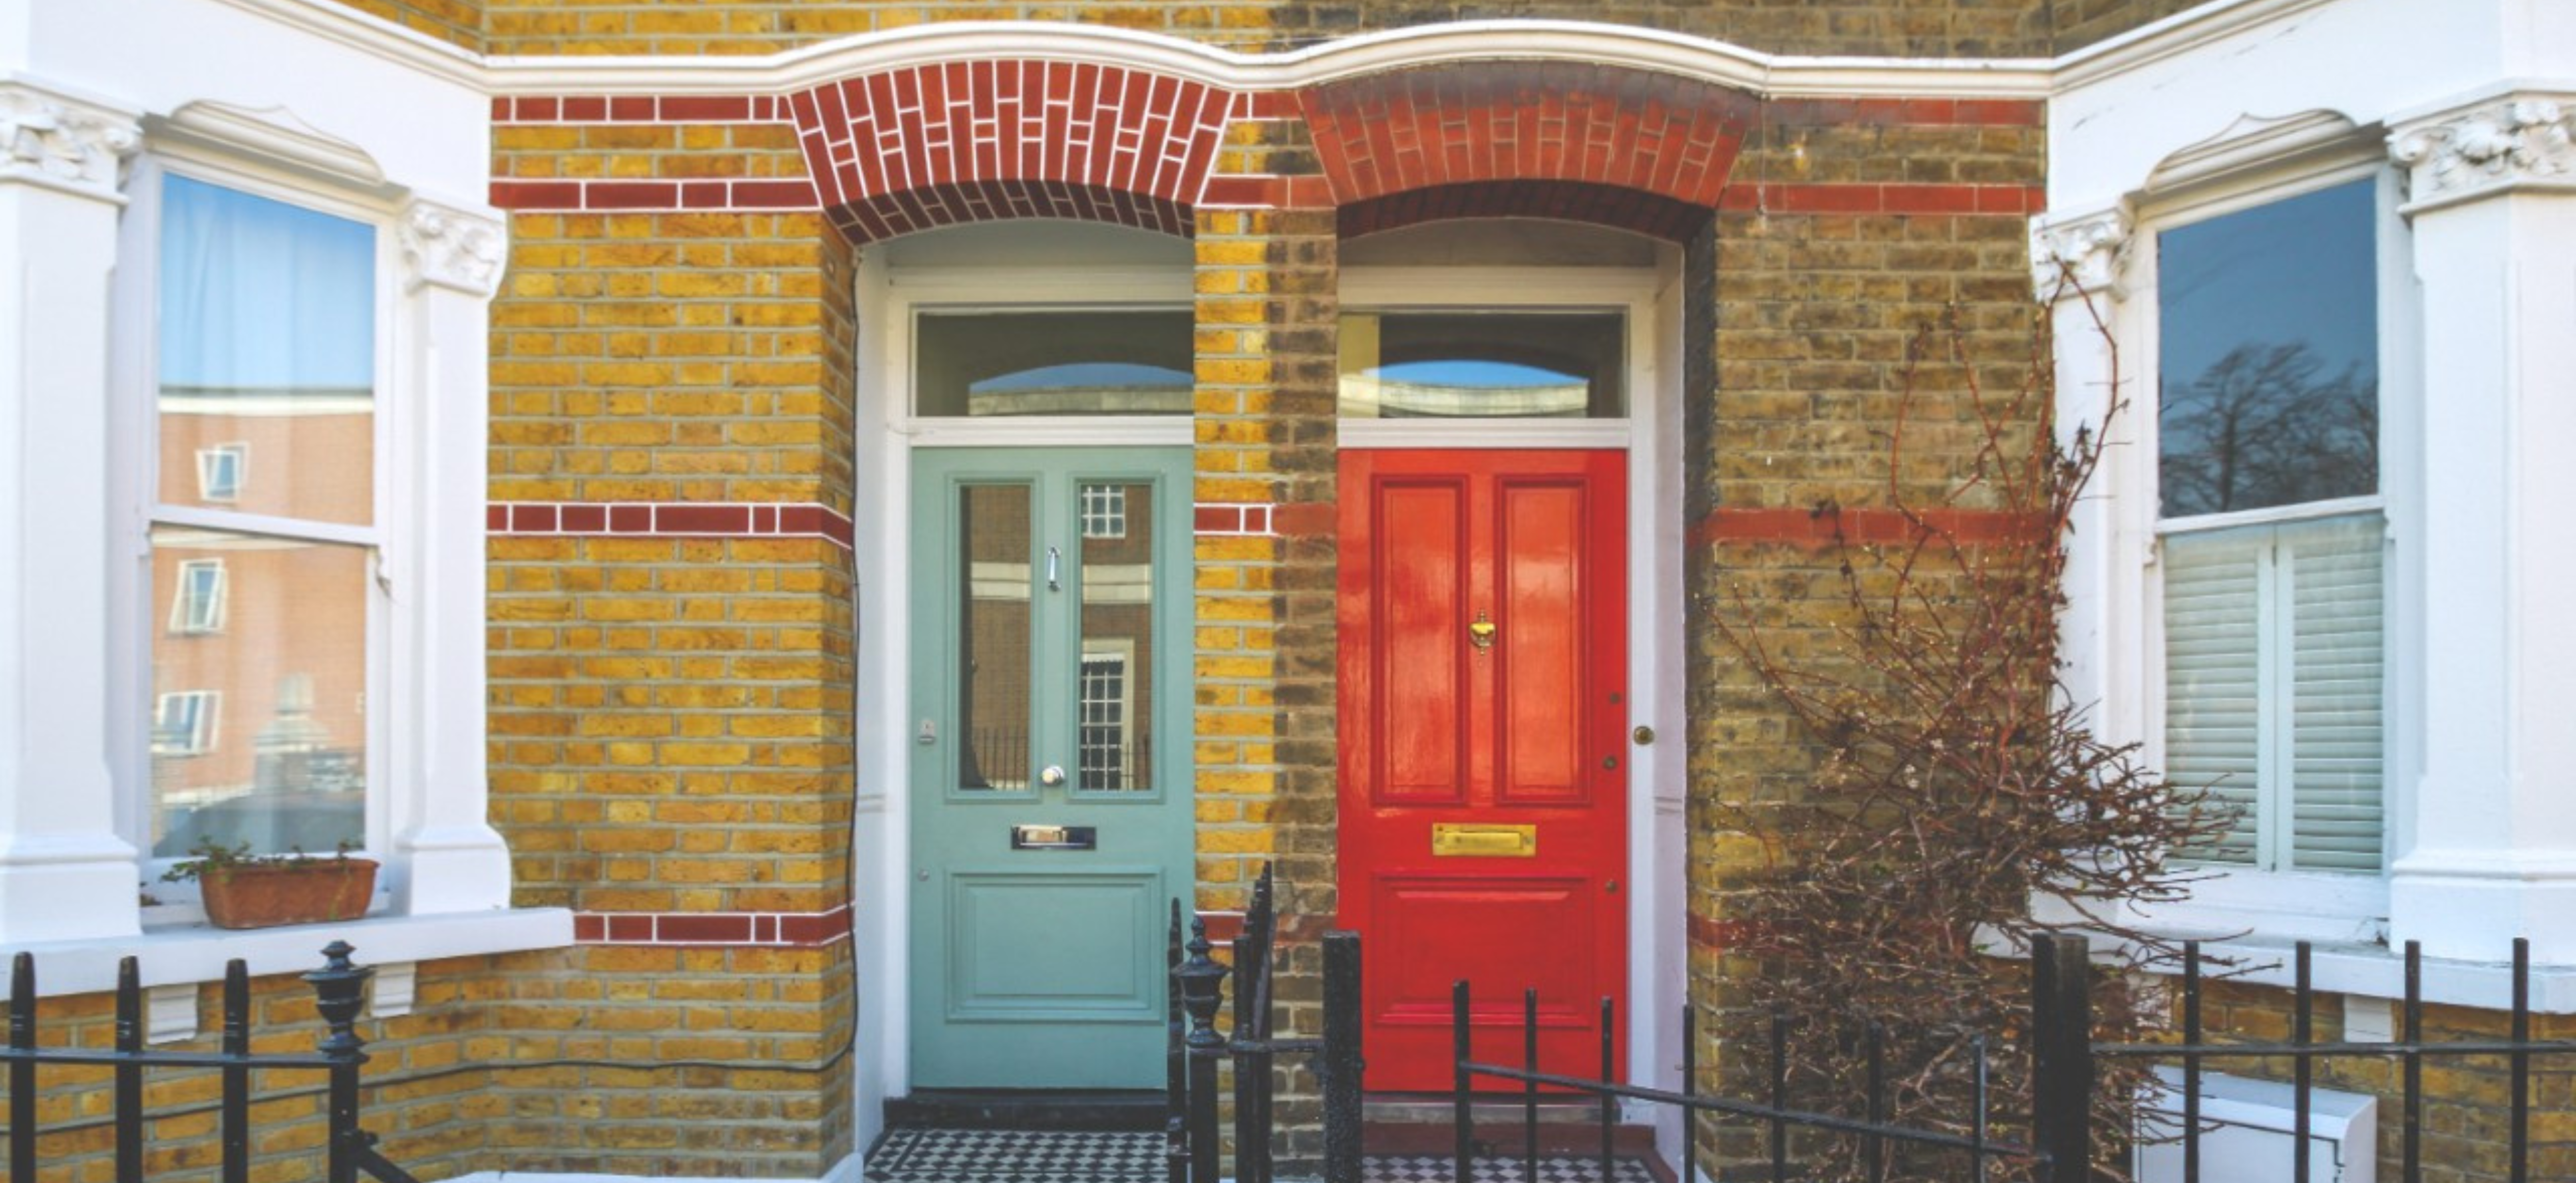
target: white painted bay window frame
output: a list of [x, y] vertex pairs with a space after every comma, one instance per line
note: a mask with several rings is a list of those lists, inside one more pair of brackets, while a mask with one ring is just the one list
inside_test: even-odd
[[[0, 418], [25, 428], [0, 438], [14, 463], [0, 497], [0, 703], [0, 953], [36, 952], [43, 994], [80, 994], [112, 986], [118, 956], [139, 954], [146, 986], [213, 980], [237, 956], [259, 974], [310, 968], [326, 940], [349, 939], [375, 965], [571, 944], [569, 911], [509, 908], [509, 852], [486, 818], [484, 638], [487, 306], [499, 280], [506, 230], [480, 202], [444, 200], [387, 177], [371, 155], [286, 111], [192, 101], [153, 115], [23, 80], [0, 83], [0, 130], [39, 137], [47, 152], [0, 161], [0, 268], [23, 279], [0, 296], [0, 352], [30, 361], [0, 376]], [[154, 702], [149, 647], [167, 620], [151, 603], [149, 521], [368, 545], [368, 851], [384, 859], [385, 898], [368, 920], [231, 933], [199, 924], [192, 907], [146, 906], [157, 864], [142, 851]], [[376, 496], [369, 526], [272, 522], [225, 507], [155, 507], [148, 501], [156, 474], [153, 270], [159, 247], [151, 193], [167, 171], [369, 223], [377, 232]], [[43, 505], [103, 510], [39, 513]]]
[[[393, 681], [389, 663], [395, 589], [389, 573], [409, 568], [410, 533], [393, 528], [415, 495], [396, 474], [394, 426], [419, 392], [401, 389], [393, 344], [401, 302], [401, 259], [392, 226], [398, 214], [394, 195], [354, 180], [333, 184], [295, 175], [271, 161], [194, 138], [154, 136], [129, 171], [118, 264], [114, 342], [119, 390], [112, 465], [133, 517], [116, 525], [134, 561], [120, 564], [115, 603], [128, 608], [110, 627], [141, 639], [110, 674], [120, 709], [152, 696], [152, 579], [150, 534], [163, 527], [272, 541], [362, 548], [368, 556], [363, 644], [364, 819], [362, 844], [348, 853], [387, 863], [371, 913], [386, 912], [393, 886], [405, 873], [392, 856], [388, 751], [393, 730], [383, 710]], [[365, 523], [345, 523], [185, 504], [181, 494], [158, 488], [162, 449], [158, 390], [164, 193], [172, 176], [366, 226], [372, 237], [371, 487]], [[141, 852], [140, 872], [149, 898], [142, 921], [147, 929], [201, 923], [195, 881], [162, 879], [179, 858], [152, 853], [152, 743], [135, 743], [130, 728], [151, 713], [112, 709], [110, 766], [118, 784], [118, 831]]]
[[[2077, 507], [2063, 629], [2071, 692], [2107, 739], [2140, 743], [2149, 765], [2163, 761], [2153, 412], [2155, 233], [2182, 215], [2238, 207], [2367, 172], [2380, 174], [2381, 506], [2387, 518], [2386, 874], [2376, 877], [2225, 874], [2197, 886], [2190, 903], [2131, 918], [2176, 933], [2226, 939], [2264, 981], [2278, 976], [2289, 939], [2324, 940], [2319, 987], [2386, 998], [2400, 992], [2397, 946], [2415, 940], [2433, 961], [2425, 983], [2431, 1000], [2491, 1006], [2504, 996], [2503, 960], [2516, 936], [2531, 940], [2539, 1010], [2576, 1011], [2576, 733], [2561, 718], [2576, 685], [2576, 637], [2559, 606], [2576, 573], [2576, 537], [2563, 527], [2563, 506], [2576, 498], [2576, 470], [2561, 454], [2576, 422], [2561, 376], [2576, 371], [2576, 201], [2576, 92], [2500, 83], [2491, 90], [2353, 121], [2321, 112], [2279, 119], [2242, 118], [2222, 136], [2173, 152], [2118, 203], [2050, 214], [2034, 228], [2035, 277], [2046, 294], [2071, 274], [2056, 311], [2061, 424], [2099, 423], [2109, 381], [2131, 405], [2113, 427], [2096, 495]], [[2119, 177], [2060, 178], [2068, 188], [2121, 186]], [[2109, 101], [2087, 98], [2069, 118], [2099, 115]]]
[[[2139, 447], [2114, 496], [2139, 502], [2155, 530], [2146, 563], [2143, 624], [2152, 637], [2145, 651], [2146, 760], [2156, 769], [2167, 768], [2169, 677], [2166, 667], [2163, 558], [2177, 536], [2242, 527], [2283, 526], [2375, 512], [2382, 520], [2382, 869], [2403, 845], [2405, 787], [2419, 733], [2408, 688], [2420, 684], [2421, 669], [2405, 639], [2420, 634], [2422, 601], [2403, 572], [2421, 563], [2417, 527], [2420, 509], [2414, 434], [2404, 429], [2420, 415], [2420, 387], [2409, 361], [2416, 318], [2396, 182], [2377, 134], [2341, 133], [2310, 145], [2289, 165], [2152, 190], [2138, 203], [2140, 227], [2135, 248], [2137, 346], [2131, 353]], [[2360, 181], [2372, 184], [2380, 428], [2378, 486], [2370, 494], [2232, 513], [2165, 518], [2160, 513], [2157, 477], [2162, 454], [2156, 430], [2161, 352], [2159, 237], [2163, 232]], [[2286, 868], [2291, 784], [2266, 782], [2257, 832], [2260, 868], [2205, 864], [2190, 906], [2176, 913], [2188, 923], [2331, 941], [2377, 940], [2384, 936], [2389, 901], [2385, 873], [2320, 872]], [[2262, 709], [2273, 750], [2287, 743], [2279, 700], [2292, 689], [2268, 683]], [[2274, 616], [2263, 656], [2277, 660], [2290, 622]], [[2266, 770], [2278, 777], [2288, 761], [2276, 758]]]
[[[2178, 151], [2117, 208], [2044, 219], [2034, 238], [2035, 279], [2043, 296], [2055, 295], [2062, 425], [2101, 425], [2114, 368], [2122, 401], [2091, 496], [2078, 507], [2071, 547], [2066, 624], [2071, 687], [2106, 740], [2138, 744], [2145, 767], [2167, 768], [2167, 689], [2163, 557], [2177, 535], [2376, 513], [2383, 519], [2382, 866], [2389, 866], [2411, 841], [2415, 780], [2422, 757], [2422, 459], [2414, 425], [2422, 420], [2418, 307], [2397, 175], [2386, 164], [2384, 134], [2322, 112], [2274, 120], [2246, 120], [2220, 138]], [[2160, 347], [2158, 235], [2168, 231], [2364, 179], [2373, 185], [2380, 438], [2377, 488], [2366, 495], [2231, 513], [2165, 519], [2160, 515], [2158, 413]], [[2385, 939], [2391, 910], [2388, 874], [2264, 869], [2208, 864], [2192, 867], [2191, 899], [2132, 919], [2185, 934], [2371, 944]], [[2270, 810], [2266, 822], [2285, 824], [2287, 810]]]

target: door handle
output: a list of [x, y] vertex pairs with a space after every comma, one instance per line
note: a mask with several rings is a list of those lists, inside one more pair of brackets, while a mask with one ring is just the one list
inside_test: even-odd
[[1066, 771], [1059, 765], [1049, 765], [1040, 772], [1039, 779], [1041, 784], [1050, 787], [1060, 786], [1066, 781]]
[[1498, 632], [1498, 626], [1490, 621], [1488, 613], [1480, 609], [1476, 620], [1468, 625], [1469, 638], [1474, 648], [1480, 653], [1491, 648]]
[[1049, 590], [1060, 590], [1060, 566], [1061, 556], [1059, 547], [1051, 544], [1047, 549], [1047, 564], [1046, 579]]

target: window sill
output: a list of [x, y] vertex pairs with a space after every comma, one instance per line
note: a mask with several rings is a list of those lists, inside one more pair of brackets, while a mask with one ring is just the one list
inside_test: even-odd
[[[2376, 944], [2312, 943], [2311, 986], [2316, 992], [2401, 1001], [2405, 995], [2403, 953]], [[2510, 961], [2465, 961], [2425, 957], [2422, 962], [2422, 996], [2425, 1003], [2500, 1012], [2511, 1010], [2512, 972]], [[2295, 985], [2295, 941], [2253, 936], [2202, 940], [2203, 955], [2236, 962], [2226, 981], [2287, 989]], [[2540, 1014], [2576, 1014], [2576, 966], [2534, 966], [2531, 972], [2531, 1010]], [[2145, 967], [2159, 976], [2180, 976], [2178, 967], [2162, 964]], [[2193, 934], [2173, 933], [2176, 940]]]
[[136, 937], [0, 945], [0, 956], [28, 952], [35, 956], [40, 997], [101, 993], [114, 989], [119, 959], [135, 955], [143, 987], [220, 981], [229, 959], [243, 959], [254, 976], [305, 972], [322, 966], [322, 947], [337, 939], [349, 942], [359, 965], [381, 965], [569, 946], [574, 943], [572, 912], [559, 907], [417, 916], [372, 916], [361, 920], [250, 930], [225, 930], [199, 924], [155, 927]]

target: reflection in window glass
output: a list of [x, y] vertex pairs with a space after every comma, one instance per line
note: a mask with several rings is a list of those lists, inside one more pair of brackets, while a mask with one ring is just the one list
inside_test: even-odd
[[1627, 413], [1624, 384], [1625, 318], [1616, 312], [1350, 312], [1340, 319], [1340, 415], [1352, 418], [1620, 418]]
[[2373, 183], [2364, 179], [2163, 232], [2158, 239], [2160, 338], [2159, 444], [2162, 515], [2171, 519], [2371, 494], [2377, 490], [2378, 393]]
[[[374, 477], [375, 229], [365, 224], [175, 175], [166, 177], [161, 212], [158, 363], [160, 496], [165, 505], [211, 504], [257, 514], [350, 524], [371, 522]], [[246, 481], [243, 459], [254, 446], [267, 459], [258, 481]]]
[[151, 830], [156, 857], [182, 857], [202, 839], [229, 846], [246, 842], [258, 852], [327, 852], [363, 841], [366, 762], [365, 667], [369, 563], [365, 547], [245, 535], [164, 525], [152, 530], [153, 590], [174, 619], [210, 623], [199, 611], [216, 611], [221, 629], [192, 627], [156, 633], [152, 645]]
[[921, 313], [916, 323], [916, 413], [925, 416], [1132, 415], [1186, 415], [1192, 411], [1194, 325], [1188, 310], [1132, 310], [1128, 311], [950, 311]]
[[[1080, 488], [1085, 527], [1081, 550], [1081, 589], [1078, 745], [1080, 788], [1087, 791], [1139, 791], [1153, 788], [1153, 619], [1154, 613], [1153, 486], [1146, 484], [1084, 482]], [[1114, 533], [1090, 530], [1093, 505], [1117, 505], [1121, 528]]]
[[1024, 790], [1030, 787], [1032, 657], [1031, 488], [1025, 485], [969, 485], [959, 489], [960, 629], [958, 650], [959, 732], [963, 736], [956, 785], [961, 790]]

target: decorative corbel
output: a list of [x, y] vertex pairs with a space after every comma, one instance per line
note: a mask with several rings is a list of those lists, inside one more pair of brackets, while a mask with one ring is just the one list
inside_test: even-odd
[[32, 184], [99, 200], [120, 201], [121, 163], [141, 146], [139, 123], [130, 115], [109, 111], [21, 83], [0, 83], [0, 184]]
[[506, 228], [500, 220], [465, 209], [416, 198], [405, 211], [398, 228], [400, 240], [411, 269], [411, 284], [443, 286], [478, 298], [489, 298], [496, 290], [506, 253]]
[[2031, 232], [2031, 255], [2035, 293], [2049, 302], [2102, 293], [2119, 296], [2133, 230], [2132, 220], [2126, 209], [2118, 206], [2089, 213], [2035, 220]]
[[2400, 125], [2389, 140], [2390, 159], [2406, 170], [2407, 214], [2521, 189], [2576, 189], [2576, 96], [2525, 93], [2505, 96]]

